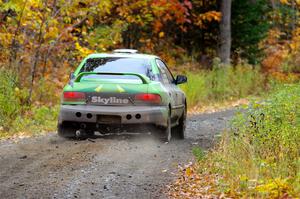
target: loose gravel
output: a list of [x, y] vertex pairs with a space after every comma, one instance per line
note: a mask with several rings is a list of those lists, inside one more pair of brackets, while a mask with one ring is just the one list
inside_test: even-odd
[[235, 109], [207, 114], [197, 114], [188, 117], [186, 140], [173, 140], [169, 143], [163, 143], [151, 134], [129, 134], [101, 136], [95, 139], [80, 140], [69, 140], [58, 137], [55, 132], [42, 136], [22, 139], [17, 142], [8, 140], [0, 142], [0, 198], [115, 198], [167, 198], [164, 192], [166, 185], [171, 183], [176, 178], [178, 166], [182, 166], [194, 160], [191, 150], [196, 146], [208, 149], [222, 130], [228, 126], [229, 120], [234, 116]]

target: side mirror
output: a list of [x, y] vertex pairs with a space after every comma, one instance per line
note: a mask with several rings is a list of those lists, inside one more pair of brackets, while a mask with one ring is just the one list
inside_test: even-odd
[[72, 80], [76, 77], [75, 76], [73, 72], [71, 72], [69, 77], [71, 81]]
[[187, 81], [187, 77], [184, 75], [178, 75], [176, 78], [175, 83], [176, 85], [186, 83]]

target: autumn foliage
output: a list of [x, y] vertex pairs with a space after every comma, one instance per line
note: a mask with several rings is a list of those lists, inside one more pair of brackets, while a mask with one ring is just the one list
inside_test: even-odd
[[298, 10], [300, 7], [300, 2], [291, 0], [280, 0], [277, 5], [274, 9], [270, 14], [270, 19], [274, 20], [274, 25], [268, 32], [268, 36], [260, 43], [260, 47], [264, 50], [265, 56], [262, 62], [262, 68], [265, 73], [274, 77], [278, 80], [286, 82], [291, 82], [299, 78], [299, 74], [300, 70], [299, 66], [299, 62], [300, 32], [299, 23], [297, 17], [299, 14]]
[[181, 1], [177, 0], [124, 0], [116, 1], [108, 0], [94, 1], [90, 0], [84, 1], [76, 0], [72, 1], [58, 0], [15, 0], [13, 1], [0, 1], [0, 65], [5, 68], [9, 68], [17, 73], [20, 81], [18, 87], [28, 89], [27, 101], [44, 101], [49, 97], [41, 95], [37, 98], [34, 93], [42, 81], [59, 89], [67, 81], [69, 72], [76, 67], [81, 59], [90, 53], [108, 51], [117, 48], [137, 48], [144, 52], [157, 53], [172, 63], [176, 62], [171, 54], [185, 52], [180, 45], [174, 45], [179, 40], [178, 35], [186, 33], [193, 24], [202, 27], [208, 22], [220, 20], [220, 12], [212, 11], [197, 13], [193, 12], [193, 2], [188, 0]]
[[[212, 59], [217, 56], [219, 44], [218, 37], [219, 31], [218, 26], [222, 17], [219, 1], [171, 0], [124, 0], [116, 1], [108, 0], [94, 1], [90, 0], [84, 1], [76, 0], [72, 1], [58, 0], [20, 0], [6, 1], [0, 0], [0, 64], [1, 68], [9, 68], [16, 73], [20, 82], [16, 87], [28, 89], [27, 103], [40, 101], [45, 102], [50, 96], [46, 93], [36, 95], [34, 91], [40, 90], [41, 81], [54, 89], [60, 89], [68, 79], [68, 75], [78, 64], [81, 59], [91, 53], [108, 51], [118, 48], [136, 48], [143, 52], [154, 53], [159, 55], [167, 61], [171, 67], [187, 62], [199, 63], [199, 68], [212, 68]], [[265, 0], [259, 0], [256, 4], [234, 0], [233, 5], [232, 21], [233, 37], [232, 59], [234, 64], [239, 64], [244, 59], [248, 59], [252, 63], [261, 62], [264, 73], [281, 80], [294, 79], [299, 71], [299, 58], [300, 32], [296, 18], [299, 1], [286, 0], [269, 2]]]
[[[189, 83], [181, 87], [187, 94], [189, 106], [199, 108], [208, 104], [233, 100], [253, 95], [260, 95], [269, 90], [272, 84], [298, 82], [300, 77], [300, 0], [232, 0], [231, 25], [232, 40], [231, 57], [232, 66], [226, 67], [220, 63], [218, 56], [220, 45], [220, 25], [223, 16], [220, 10], [222, 1], [212, 0], [68, 0], [0, 0], [0, 137], [25, 131], [29, 129], [35, 132], [55, 130], [56, 126], [58, 107], [62, 87], [69, 81], [69, 75], [78, 65], [82, 58], [92, 53], [112, 51], [117, 48], [133, 48], [143, 52], [161, 56], [173, 71], [188, 75]], [[264, 125], [273, 125], [269, 130], [262, 126], [258, 129], [246, 126], [250, 120], [244, 120], [234, 127], [240, 130], [223, 138], [218, 148], [210, 153], [213, 159], [196, 165], [189, 165], [180, 169], [181, 174], [177, 181], [169, 188], [171, 197], [194, 198], [205, 196], [209, 198], [226, 197], [243, 197], [268, 196], [278, 198], [286, 198], [299, 194], [299, 136], [295, 124], [299, 125], [299, 103], [295, 105], [294, 101], [299, 101], [299, 87], [280, 91], [280, 96], [274, 96], [276, 103], [272, 103], [267, 106], [256, 107], [253, 114], [262, 111], [267, 111], [269, 118], [263, 120], [259, 117], [253, 122], [260, 122]], [[250, 129], [253, 136], [259, 135], [263, 137], [273, 132], [272, 137], [259, 145], [254, 145], [248, 131]], [[270, 159], [262, 157], [260, 153], [252, 153], [252, 149], [258, 149], [268, 147], [274, 150]], [[259, 178], [245, 172], [244, 168], [260, 174]], [[238, 144], [238, 148], [246, 147], [245, 153], [239, 153], [234, 144]], [[244, 133], [237, 140], [236, 133]], [[280, 143], [281, 138], [285, 140], [286, 146]], [[265, 165], [275, 169], [270, 172]], [[294, 97], [290, 100], [286, 100], [288, 96]], [[293, 156], [284, 156], [284, 154], [293, 154]], [[278, 125], [281, 120], [285, 125]], [[244, 160], [242, 168], [240, 160]], [[293, 168], [285, 169], [293, 164]], [[263, 190], [269, 191], [266, 195]], [[272, 141], [277, 140], [277, 145]], [[260, 173], [261, 167], [264, 172]]]

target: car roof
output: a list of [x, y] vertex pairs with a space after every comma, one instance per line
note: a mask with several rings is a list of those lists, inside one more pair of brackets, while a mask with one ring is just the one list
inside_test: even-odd
[[136, 58], [153, 59], [157, 59], [155, 58], [161, 59], [157, 56], [149, 54], [133, 53], [96, 53], [94, 54], [90, 54], [87, 58], [87, 59], [92, 58], [98, 58], [113, 57], [117, 57], [132, 58]]

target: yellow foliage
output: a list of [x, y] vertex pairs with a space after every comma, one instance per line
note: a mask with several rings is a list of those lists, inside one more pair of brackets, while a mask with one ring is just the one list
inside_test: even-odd
[[9, 46], [13, 36], [10, 32], [3, 33], [5, 32], [1, 33], [0, 31], [0, 41], [1, 45], [8, 46]]
[[290, 4], [289, 1], [290, 0], [280, 0], [280, 3], [288, 5]]
[[93, 53], [93, 51], [87, 48], [83, 47], [77, 42], [76, 41], [75, 46], [76, 50], [79, 51], [80, 55], [80, 56], [84, 57], [88, 56], [88, 55]]
[[204, 28], [204, 23], [207, 22], [217, 21], [217, 22], [221, 21], [222, 16], [221, 12], [214, 11], [210, 11], [208, 12], [207, 12], [196, 17], [197, 23], [196, 21], [196, 25], [201, 26], [199, 27]]
[[291, 52], [291, 53], [295, 53], [299, 52], [300, 46], [300, 27], [298, 28], [296, 28], [293, 32], [293, 36], [289, 46], [290, 46]]
[[281, 197], [285, 194], [291, 192], [292, 190], [291, 186], [288, 184], [286, 179], [281, 179], [278, 178], [270, 180], [264, 184], [259, 185], [255, 188], [258, 192], [267, 194], [269, 197], [270, 198], [277, 198]]
[[44, 38], [47, 39], [54, 39], [58, 36], [59, 32], [60, 31], [56, 28], [58, 27], [50, 27], [49, 29], [45, 34]]
[[166, 35], [165, 34], [164, 32], [160, 32], [159, 35], [160, 38], [162, 38]]
[[28, 2], [30, 6], [30, 7], [35, 8], [39, 8], [37, 7], [41, 6], [42, 2], [41, 0], [29, 0]]

